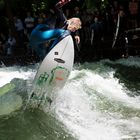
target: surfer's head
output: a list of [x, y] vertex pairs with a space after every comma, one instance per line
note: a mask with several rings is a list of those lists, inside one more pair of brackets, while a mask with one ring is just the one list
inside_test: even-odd
[[72, 18], [71, 17], [68, 21], [68, 25], [67, 29], [73, 32], [74, 32], [79, 29], [81, 29], [81, 26], [82, 24], [80, 19], [76, 17]]

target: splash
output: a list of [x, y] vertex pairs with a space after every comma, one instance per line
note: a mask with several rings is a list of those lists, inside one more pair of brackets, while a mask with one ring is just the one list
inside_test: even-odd
[[24, 68], [20, 69], [22, 68], [12, 67], [8, 67], [10, 68], [1, 68], [0, 71], [0, 116], [3, 115], [7, 115], [21, 108], [23, 104], [23, 100], [21, 94], [23, 91], [22, 89], [24, 88], [24, 90], [28, 87], [22, 87], [24, 86], [22, 81], [25, 80], [30, 79], [33, 74], [33, 73], [30, 68], [29, 71], [25, 71], [25, 69]]
[[[115, 70], [112, 70], [112, 67], [104, 76], [104, 70], [98, 70], [103, 67], [98, 67], [102, 65], [96, 64], [91, 68], [94, 68], [94, 71], [90, 69], [84, 69], [76, 70], [72, 71], [69, 79], [64, 89], [59, 92], [52, 106], [51, 111], [55, 113], [57, 118], [62, 121], [76, 139], [81, 140], [94, 140], [92, 139], [99, 140], [97, 139], [106, 140], [118, 140], [130, 138], [136, 138], [140, 137], [140, 130], [137, 128], [140, 127], [140, 105], [139, 98], [135, 97], [131, 97], [127, 95], [126, 89], [123, 84], [120, 84], [118, 79], [114, 77]], [[106, 66], [103, 68], [106, 69]]]
[[[103, 62], [103, 61], [96, 63], [89, 63], [83, 64], [77, 67], [72, 72], [64, 88], [56, 93], [55, 93], [52, 104], [51, 104], [50, 108], [45, 110], [57, 118], [58, 121], [63, 123], [66, 130], [68, 130], [68, 133], [71, 133], [75, 139], [82, 140], [111, 140], [134, 139], [140, 139], [140, 100], [139, 96], [130, 97], [127, 93], [129, 90], [129, 88], [126, 88], [124, 83], [119, 82], [120, 79], [114, 77], [116, 70], [120, 66], [114, 67], [110, 67], [105, 63], [114, 63], [115, 66], [120, 61], [121, 65], [123, 65], [126, 70], [133, 65], [135, 65], [132, 61], [128, 63], [124, 60], [119, 60], [115, 62], [112, 62], [108, 60]], [[0, 69], [0, 82], [0, 86], [3, 86], [14, 78], [21, 78], [27, 80], [27, 84], [30, 84], [30, 80], [34, 78], [35, 72], [29, 69], [27, 70], [15, 68], [9, 69], [3, 68], [5, 69]], [[19, 84], [19, 89], [25, 87]], [[12, 103], [14, 108], [15, 108], [14, 104]]]
[[30, 69], [28, 71], [24, 71], [24, 68], [20, 69], [22, 68], [14, 67], [11, 67], [7, 68], [1, 68], [0, 71], [0, 87], [1, 87], [6, 84], [10, 82], [12, 79], [16, 78], [20, 78], [25, 80], [30, 78], [34, 76], [35, 74], [35, 72]]

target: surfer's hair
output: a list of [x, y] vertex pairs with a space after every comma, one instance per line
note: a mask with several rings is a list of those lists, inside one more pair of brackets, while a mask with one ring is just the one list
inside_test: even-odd
[[79, 29], [81, 29], [82, 22], [81, 22], [80, 18], [76, 17], [74, 17], [67, 20], [67, 21], [69, 25], [73, 25], [77, 27]]

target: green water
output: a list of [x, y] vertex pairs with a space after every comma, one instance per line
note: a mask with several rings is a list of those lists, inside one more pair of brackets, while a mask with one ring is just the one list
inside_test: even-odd
[[51, 115], [50, 114], [46, 114], [42, 111], [38, 109], [27, 109], [29, 110], [19, 111], [9, 116], [4, 116], [0, 118], [0, 140], [63, 140], [74, 140], [72, 136], [66, 132], [65, 127]]
[[20, 71], [16, 66], [9, 68], [0, 68], [0, 85], [2, 85], [0, 89], [0, 140], [139, 140], [140, 138], [140, 58], [138, 57], [134, 58], [122, 59], [115, 61], [105, 60], [99, 62], [79, 64], [74, 66], [74, 68], [64, 88], [56, 94], [52, 103], [49, 109], [45, 106], [38, 108], [34, 108], [28, 104], [28, 98], [30, 89], [32, 86], [33, 75], [35, 75], [35, 66], [25, 67], [20, 67]]

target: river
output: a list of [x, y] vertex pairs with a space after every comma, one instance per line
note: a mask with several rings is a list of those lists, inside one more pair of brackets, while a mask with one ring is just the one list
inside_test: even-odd
[[37, 71], [39, 64], [24, 66], [0, 67], [0, 135], [0, 140], [135, 140], [140, 140], [140, 57], [130, 57], [126, 59], [120, 59], [113, 61], [106, 59], [97, 62], [78, 64], [74, 64], [74, 67], [63, 89], [57, 92], [54, 99], [49, 107], [45, 106], [38, 108], [30, 107], [31, 103], [28, 103], [28, 97], [30, 94], [33, 79]]

